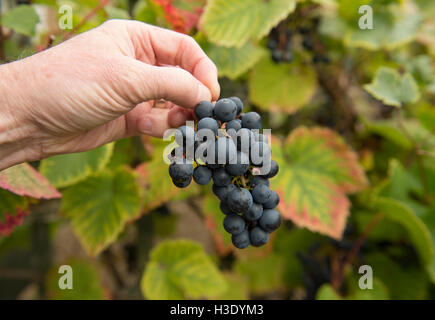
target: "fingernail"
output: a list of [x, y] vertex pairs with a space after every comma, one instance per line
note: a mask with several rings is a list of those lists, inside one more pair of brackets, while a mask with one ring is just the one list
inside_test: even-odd
[[141, 133], [148, 134], [152, 131], [152, 127], [153, 127], [151, 119], [150, 119], [147, 117], [146, 117], [140, 121], [138, 128]]

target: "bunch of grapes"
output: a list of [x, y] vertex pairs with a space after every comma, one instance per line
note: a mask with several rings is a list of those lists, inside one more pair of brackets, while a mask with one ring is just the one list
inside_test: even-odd
[[267, 46], [271, 52], [271, 56], [272, 60], [276, 63], [282, 63], [280, 62], [288, 63], [292, 62], [294, 57], [292, 50], [292, 32], [290, 29], [286, 29], [285, 32], [280, 32], [278, 28], [274, 28], [269, 35]]
[[312, 53], [312, 63], [324, 63], [326, 64], [331, 63], [329, 57], [324, 53], [325, 49], [323, 44], [321, 40], [317, 38], [317, 45], [314, 38], [315, 38], [313, 33], [314, 29], [317, 25], [317, 23], [314, 23], [314, 26], [308, 27], [299, 27], [298, 30], [299, 33], [302, 37], [302, 47], [308, 52]]
[[[317, 17], [301, 20], [294, 17], [293, 19], [289, 18], [282, 22], [276, 27], [272, 29], [268, 37], [267, 46], [271, 53], [272, 60], [276, 63], [289, 63], [293, 61], [294, 57], [294, 43], [297, 50], [300, 47], [306, 51], [311, 57], [313, 64], [322, 63], [326, 64], [330, 63], [330, 60], [326, 53], [326, 49], [320, 38], [318, 37], [317, 30], [319, 24], [319, 20]], [[300, 46], [298, 41], [296, 40], [300, 40]]]
[[267, 243], [269, 239], [269, 234], [278, 228], [281, 223], [280, 215], [275, 209], [280, 200], [278, 194], [269, 188], [269, 179], [275, 176], [279, 169], [278, 164], [272, 159], [268, 136], [259, 132], [262, 127], [262, 120], [259, 114], [255, 112], [242, 113], [243, 103], [237, 96], [218, 100], [215, 105], [207, 101], [203, 101], [196, 106], [195, 113], [197, 118], [196, 131], [193, 127], [183, 126], [176, 130], [175, 135], [177, 146], [173, 150], [170, 157], [172, 163], [169, 167], [169, 173], [174, 184], [179, 188], [187, 187], [193, 179], [198, 185], [206, 185], [213, 180], [213, 192], [220, 200], [220, 209], [225, 216], [223, 223], [224, 229], [232, 235], [232, 242], [235, 247], [242, 249], [250, 245], [258, 247]]

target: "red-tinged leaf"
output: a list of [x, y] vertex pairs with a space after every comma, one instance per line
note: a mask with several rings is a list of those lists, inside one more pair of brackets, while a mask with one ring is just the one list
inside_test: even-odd
[[341, 238], [349, 214], [350, 202], [345, 194], [356, 192], [366, 187], [368, 183], [364, 172], [358, 161], [357, 156], [337, 133], [329, 129], [323, 128], [310, 128], [300, 127], [292, 132], [282, 145], [274, 139], [274, 159], [280, 164], [280, 172], [272, 181], [272, 186], [279, 193], [281, 200], [279, 208], [284, 218], [290, 219], [297, 225], [339, 239]]
[[0, 172], [0, 187], [22, 196], [27, 196], [38, 199], [44, 198], [49, 199], [60, 198], [61, 194], [53, 187], [51, 185], [49, 181], [36, 170], [27, 163], [23, 163], [4, 170]]
[[168, 170], [169, 166], [163, 160], [163, 155], [165, 147], [170, 143], [161, 139], [144, 139], [145, 148], [148, 153], [152, 153], [152, 158], [151, 160], [140, 165], [136, 169], [140, 187], [144, 189], [143, 195], [144, 197], [143, 201], [144, 205], [143, 209], [145, 213], [160, 206], [165, 203], [171, 200], [182, 192], [185, 197], [195, 194], [198, 190], [193, 181], [187, 188], [181, 189], [176, 187], [173, 183], [169, 175]]
[[27, 199], [19, 196], [6, 190], [0, 189], [0, 237], [5, 235], [9, 235], [13, 230], [15, 226], [21, 225], [22, 222], [25, 215], [28, 214], [28, 206]]
[[203, 11], [203, 6], [204, 8], [206, 0], [186, 0], [182, 1], [176, 0], [154, 0], [155, 3], [162, 8], [166, 20], [170, 23], [174, 30], [179, 32], [188, 33], [197, 26], [200, 17]]

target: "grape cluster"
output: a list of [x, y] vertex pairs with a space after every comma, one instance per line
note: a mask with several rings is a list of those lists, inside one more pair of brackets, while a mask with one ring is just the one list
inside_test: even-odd
[[292, 62], [294, 57], [292, 49], [292, 32], [290, 29], [286, 29], [284, 33], [278, 31], [280, 29], [274, 28], [269, 35], [267, 46], [271, 52], [271, 56], [272, 60], [276, 63], [282, 63], [280, 62], [288, 63]]
[[223, 222], [224, 229], [232, 235], [232, 242], [235, 247], [242, 249], [250, 245], [258, 247], [267, 243], [269, 239], [269, 234], [278, 228], [281, 223], [280, 215], [275, 209], [280, 200], [278, 194], [269, 188], [269, 179], [275, 176], [278, 172], [279, 168], [277, 163], [271, 159], [271, 150], [267, 135], [259, 131], [262, 127], [262, 120], [259, 114], [255, 112], [242, 113], [244, 103], [237, 97], [219, 99], [215, 105], [205, 100], [196, 106], [195, 113], [197, 118], [196, 131], [193, 127], [183, 126], [176, 130], [175, 135], [177, 145], [173, 150], [170, 157], [169, 173], [175, 186], [182, 188], [187, 187], [193, 179], [198, 185], [206, 185], [213, 180], [212, 191], [220, 200], [220, 211], [226, 215]]
[[311, 55], [312, 62], [316, 64], [321, 63], [327, 64], [331, 62], [325, 51], [325, 47], [321, 40], [316, 35], [316, 30], [319, 23], [318, 18], [306, 20], [304, 24], [295, 27], [300, 22], [296, 21], [287, 20], [281, 23], [276, 27], [272, 29], [268, 37], [267, 46], [271, 53], [272, 60], [276, 63], [289, 63], [293, 61], [294, 57], [293, 43], [299, 44], [296, 40], [300, 39], [300, 47]]
[[324, 52], [324, 46], [320, 39], [317, 39], [317, 46], [315, 43], [315, 39], [313, 32], [318, 23], [314, 23], [314, 26], [308, 27], [302, 27], [304, 26], [298, 28], [298, 32], [302, 37], [302, 46], [304, 49], [312, 54], [312, 62], [316, 64], [317, 63], [323, 63], [327, 64], [330, 63], [330, 59]]

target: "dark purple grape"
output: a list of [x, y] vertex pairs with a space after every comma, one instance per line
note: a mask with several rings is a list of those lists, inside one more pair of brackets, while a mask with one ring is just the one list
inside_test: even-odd
[[272, 209], [276, 208], [276, 207], [279, 203], [280, 199], [278, 193], [273, 190], [271, 190], [271, 192], [272, 194], [270, 199], [263, 204], [263, 208], [266, 209]]
[[243, 217], [248, 221], [254, 221], [260, 219], [263, 213], [263, 206], [260, 204], [254, 202], [252, 206], [251, 206], [249, 210], [243, 213]]
[[228, 185], [231, 184], [232, 177], [231, 176], [225, 169], [225, 168], [222, 167], [214, 170], [212, 175], [214, 183], [216, 186], [223, 187]]
[[260, 115], [256, 112], [249, 112], [242, 115], [242, 126], [243, 128], [254, 129], [261, 129], [262, 127], [262, 120]]
[[204, 118], [212, 118], [213, 116], [213, 109], [214, 107], [212, 103], [208, 101], [202, 101], [196, 106], [194, 111], [197, 118], [200, 120]]
[[259, 227], [254, 227], [250, 232], [250, 241], [253, 246], [258, 247], [259, 247], [266, 244], [269, 240], [269, 234], [261, 228]]
[[249, 210], [253, 203], [253, 199], [251, 194], [247, 189], [243, 188], [236, 188], [235, 190], [229, 193], [228, 193], [226, 202], [232, 210], [238, 213], [243, 213]]
[[243, 109], [243, 103], [241, 99], [237, 97], [231, 97], [230, 99], [236, 104], [237, 110], [237, 115], [240, 115]]
[[217, 101], [213, 111], [215, 119], [216, 119], [222, 122], [227, 122], [232, 120], [236, 117], [238, 109], [236, 104], [233, 100], [225, 98]]
[[200, 185], [205, 185], [209, 183], [212, 177], [212, 172], [210, 169], [203, 165], [202, 165], [195, 167], [193, 174], [193, 178], [196, 183]]
[[268, 186], [264, 185], [265, 184], [262, 184], [258, 185], [251, 191], [253, 199], [256, 203], [263, 204], [269, 201], [272, 197], [272, 193]]
[[245, 229], [246, 224], [243, 218], [236, 214], [229, 214], [224, 218], [223, 225], [225, 230], [229, 233], [233, 235], [236, 235], [242, 233]]
[[259, 221], [261, 228], [267, 232], [272, 232], [278, 228], [280, 226], [281, 222], [281, 218], [279, 214], [276, 210], [271, 209], [268, 209], [264, 210], [262, 215]]
[[246, 230], [243, 231], [243, 232], [237, 235], [232, 235], [232, 242], [233, 244], [236, 248], [241, 249], [247, 248], [250, 244], [250, 235], [248, 231]]

